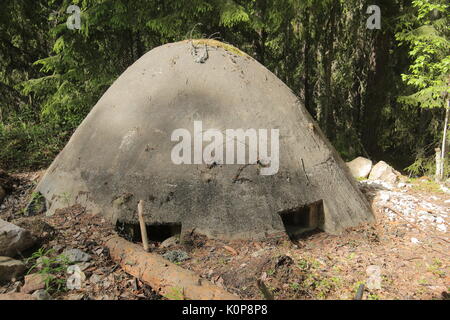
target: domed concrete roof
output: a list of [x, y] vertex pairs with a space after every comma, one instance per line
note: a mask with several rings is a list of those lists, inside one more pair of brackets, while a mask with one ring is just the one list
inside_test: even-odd
[[[66, 146], [54, 161], [37, 187], [47, 200], [50, 213], [69, 204], [79, 203], [94, 212], [103, 214], [112, 222], [137, 222], [137, 201], [144, 200], [144, 216], [148, 225], [180, 224], [184, 230], [195, 228], [197, 232], [219, 238], [260, 238], [273, 233], [318, 227], [327, 232], [335, 234], [346, 228], [373, 221], [373, 215], [365, 199], [357, 187], [345, 164], [298, 99], [284, 83], [258, 62], [232, 46], [211, 40], [194, 40], [168, 44], [154, 49], [143, 56], [125, 71], [106, 92], [75, 132]], [[195, 155], [210, 143], [205, 139], [195, 146], [194, 124], [201, 134], [213, 128], [215, 133], [222, 132], [226, 141], [228, 129], [254, 130], [261, 138], [266, 128], [269, 138], [268, 151], [276, 151], [271, 144], [277, 137], [270, 132], [279, 132], [279, 158], [263, 159], [250, 156], [252, 144], [251, 138], [244, 141], [248, 158], [245, 163], [230, 162], [231, 157], [221, 159], [215, 151], [209, 159], [194, 159]], [[177, 133], [192, 133], [192, 149], [190, 157], [186, 150], [179, 154], [193, 162], [178, 164], [173, 154], [182, 139]], [[270, 165], [274, 174], [266, 174]]]

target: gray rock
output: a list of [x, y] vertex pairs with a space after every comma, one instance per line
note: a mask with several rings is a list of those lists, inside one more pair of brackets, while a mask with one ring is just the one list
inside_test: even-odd
[[69, 290], [78, 290], [82, 288], [85, 280], [86, 280], [86, 277], [84, 273], [83, 273], [78, 265], [72, 265], [67, 268], [67, 274], [71, 275], [70, 276], [66, 281], [66, 285]]
[[36, 291], [31, 295], [38, 300], [52, 300], [51, 296], [49, 294], [46, 290], [41, 289]]
[[185, 252], [180, 250], [174, 250], [166, 252], [163, 256], [164, 258], [174, 263], [181, 262], [186, 260], [189, 259], [189, 255]]
[[393, 168], [383, 161], [380, 161], [373, 167], [370, 173], [369, 178], [371, 180], [379, 180], [384, 181], [391, 184], [396, 184], [398, 180], [400, 174], [396, 171]]
[[173, 236], [169, 238], [168, 238], [165, 240], [160, 244], [160, 248], [167, 248], [171, 246], [173, 246], [179, 243], [179, 236]]
[[77, 249], [67, 249], [63, 251], [62, 255], [66, 257], [71, 263], [82, 262], [87, 262], [91, 260], [91, 256], [81, 250]]
[[87, 262], [82, 262], [84, 263], [79, 263], [78, 265], [82, 271], [84, 271], [93, 265], [91, 264], [93, 263]]
[[34, 245], [35, 241], [34, 237], [32, 236], [30, 232], [26, 230], [15, 225], [0, 219], [0, 256], [6, 256], [13, 257]]
[[372, 161], [363, 157], [358, 157], [353, 160], [347, 163], [348, 168], [349, 167], [350, 171], [355, 178], [367, 178], [372, 168]]
[[380, 266], [375, 265], [371, 265], [367, 267], [366, 272], [366, 273], [368, 277], [366, 281], [367, 288], [370, 290], [380, 290], [381, 288], [381, 270]]
[[46, 287], [46, 276], [42, 274], [38, 273], [33, 273], [35, 274], [30, 274], [25, 276], [25, 282], [23, 287], [21, 288], [21, 292], [26, 293], [31, 293], [38, 290], [43, 289]]
[[7, 257], [0, 256], [0, 282], [7, 282], [20, 276], [25, 272], [26, 268], [23, 262]]

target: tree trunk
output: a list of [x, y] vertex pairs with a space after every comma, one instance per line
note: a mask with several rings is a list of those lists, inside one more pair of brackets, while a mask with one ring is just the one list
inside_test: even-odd
[[436, 147], [435, 151], [436, 168], [435, 175], [435, 181], [437, 182], [441, 181], [441, 177], [442, 177], [441, 173], [442, 165], [441, 167], [442, 157], [441, 149]]
[[159, 294], [169, 299], [192, 300], [239, 300], [238, 296], [229, 293], [224, 289], [215, 285], [208, 281], [201, 278], [193, 272], [185, 269], [165, 259], [158, 254], [145, 252], [141, 246], [127, 241], [117, 236], [114, 236], [107, 240], [105, 245], [109, 250], [112, 259], [120, 265], [124, 271], [133, 276], [138, 278], [149, 285]]
[[450, 109], [450, 100], [447, 101], [448, 105], [446, 108], [444, 126], [442, 143], [441, 154], [440, 166], [439, 173], [440, 173], [439, 178], [440, 181], [443, 181], [445, 177], [445, 165], [446, 147], [446, 141], [447, 131], [450, 113], [449, 111]]

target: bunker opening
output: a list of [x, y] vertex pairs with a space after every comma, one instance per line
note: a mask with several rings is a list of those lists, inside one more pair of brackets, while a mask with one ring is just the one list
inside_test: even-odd
[[[147, 236], [149, 241], [156, 242], [161, 242], [173, 236], [180, 236], [182, 228], [182, 223], [156, 223], [154, 224], [146, 224]], [[142, 242], [140, 227], [139, 223], [134, 223], [119, 221], [117, 221], [116, 226], [116, 230], [119, 234], [119, 235], [128, 240], [134, 242]]]
[[324, 219], [324, 214], [323, 201], [321, 200], [316, 202], [303, 206], [281, 211], [279, 213], [283, 223], [285, 230], [287, 234], [291, 240], [295, 240], [302, 238], [311, 234], [323, 231]]

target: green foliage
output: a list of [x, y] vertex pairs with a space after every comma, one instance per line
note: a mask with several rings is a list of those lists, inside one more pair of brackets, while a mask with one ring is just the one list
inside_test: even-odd
[[[36, 1], [4, 0], [0, 17], [0, 167], [8, 169], [39, 168], [49, 164], [102, 95], [122, 72], [149, 50], [162, 44], [192, 38], [216, 38], [233, 45], [257, 59], [288, 85], [318, 122], [325, 133], [346, 160], [361, 155], [388, 161], [403, 168], [412, 163], [422, 148], [439, 138], [441, 112], [430, 110], [418, 111], [408, 103], [429, 107], [442, 106], [439, 93], [446, 90], [445, 79], [449, 66], [448, 43], [448, 5], [444, 0], [382, 1], [382, 30], [366, 30], [367, 2], [360, 0], [337, 1], [327, 0], [173, 0], [169, 1], [147, 0], [42, 0]], [[67, 7], [75, 3], [81, 7], [81, 30], [70, 30], [66, 27]], [[396, 38], [403, 46], [396, 47]], [[424, 157], [433, 156], [428, 150]]]
[[184, 295], [184, 291], [183, 288], [177, 287], [171, 287], [169, 291], [165, 296], [167, 299], [174, 300], [183, 300], [185, 299]]
[[53, 160], [54, 156], [60, 151], [71, 132], [60, 130], [56, 127], [48, 126], [50, 125], [30, 122], [14, 118], [10, 118], [9, 123], [5, 124], [0, 123], [0, 145], [2, 146], [0, 150], [0, 167], [23, 168], [39, 168], [43, 167]]
[[409, 183], [412, 183], [412, 189], [415, 190], [422, 192], [434, 193], [438, 193], [445, 194], [445, 193], [441, 188], [439, 184], [433, 180], [429, 180], [417, 179], [413, 178], [408, 180]]
[[43, 275], [47, 292], [52, 293], [61, 291], [65, 290], [65, 282], [66, 284], [65, 276], [66, 270], [70, 263], [67, 257], [63, 255], [59, 255], [51, 257], [55, 251], [53, 249], [45, 250], [44, 248], [40, 248], [40, 249], [32, 254], [32, 256], [25, 261], [25, 265], [31, 265], [28, 271], [29, 275], [33, 270], [37, 270], [38, 274]]
[[379, 295], [374, 293], [369, 293], [367, 299], [370, 300], [380, 300], [380, 296]]
[[450, 32], [448, 27], [450, 23], [450, 12], [448, 2], [441, 0], [416, 0], [412, 1], [414, 11], [414, 15], [403, 16], [400, 24], [401, 30], [396, 33], [396, 37], [399, 41], [401, 45], [405, 44], [409, 46], [409, 52], [412, 62], [408, 73], [402, 75], [402, 79], [409, 85], [415, 88], [417, 91], [410, 95], [400, 97], [400, 101], [417, 105], [424, 108], [440, 108], [445, 107], [445, 100], [449, 93], [450, 79], [450, 43], [449, 38]]
[[441, 277], [439, 278], [444, 278], [446, 277], [446, 273], [444, 265], [441, 260], [440, 260], [436, 258], [436, 259], [433, 260], [432, 264], [428, 266], [428, 270], [436, 276]]
[[[415, 177], [426, 175], [427, 176], [433, 176], [435, 173], [436, 161], [435, 154], [430, 151], [427, 152], [426, 148], [419, 148], [414, 161], [412, 164], [405, 168], [405, 171], [409, 173], [410, 176]], [[444, 172], [444, 176], [450, 176], [450, 160], [448, 154], [445, 159]], [[426, 154], [430, 154], [429, 156]]]
[[324, 277], [320, 270], [321, 264], [316, 260], [305, 257], [298, 260], [297, 265], [303, 274], [303, 279], [298, 282], [290, 284], [290, 288], [295, 292], [300, 293], [298, 294], [306, 293], [310, 296], [314, 295], [317, 299], [325, 299], [331, 294], [337, 290], [342, 287], [342, 279], [337, 276], [328, 277]]

